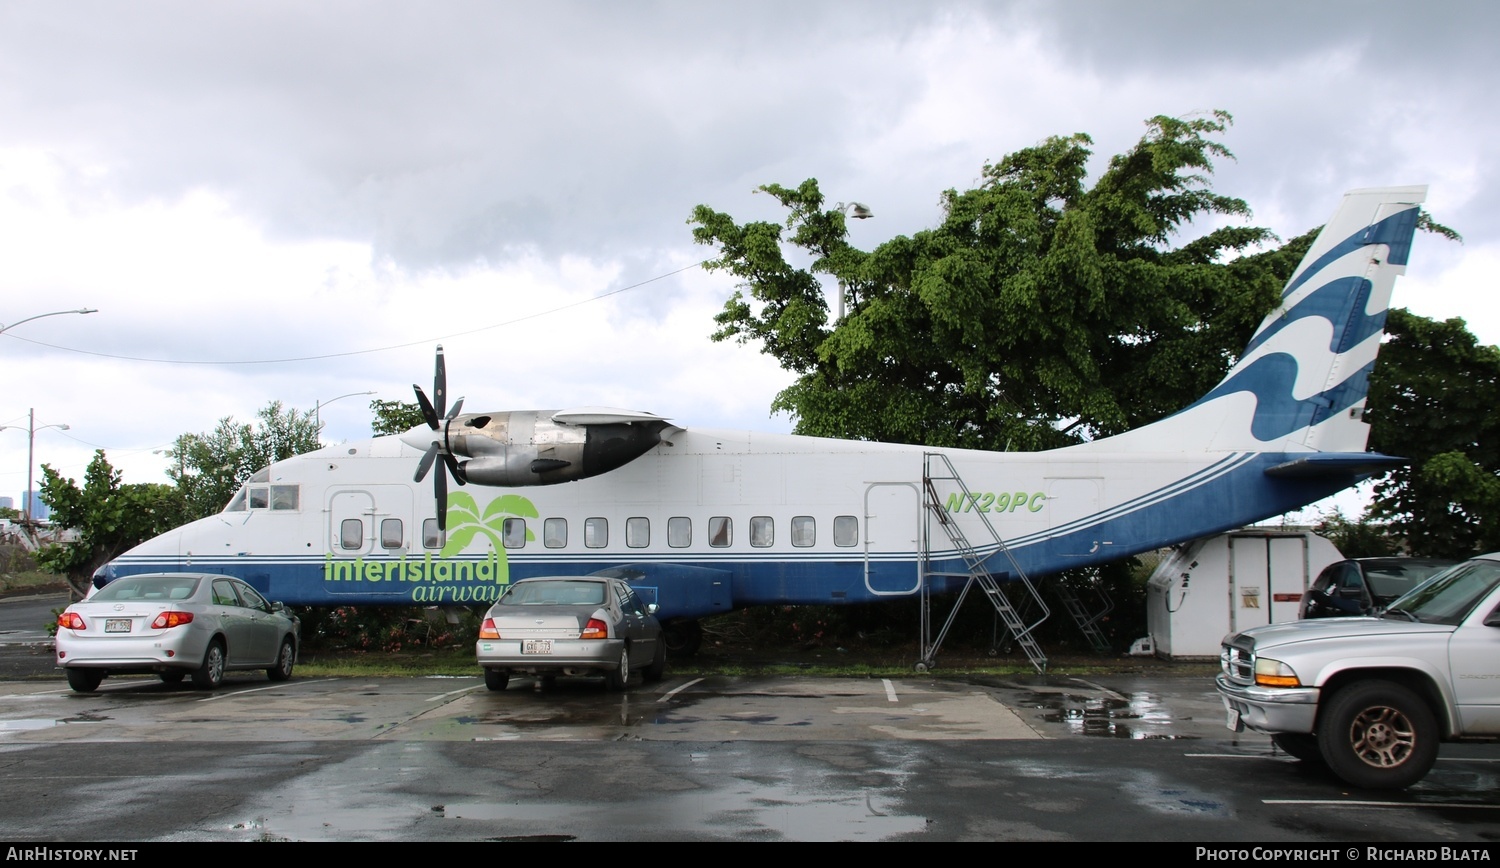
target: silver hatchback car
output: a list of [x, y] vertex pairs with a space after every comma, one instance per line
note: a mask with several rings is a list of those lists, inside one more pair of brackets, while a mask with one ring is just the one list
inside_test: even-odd
[[640, 670], [647, 681], [661, 680], [666, 667], [666, 650], [660, 624], [627, 583], [615, 578], [588, 576], [530, 578], [514, 583], [485, 615], [476, 645], [477, 661], [484, 671], [487, 688], [504, 691], [513, 672], [548, 677], [559, 675], [604, 676], [609, 689], [624, 690], [633, 671]]
[[176, 683], [191, 675], [195, 687], [215, 688], [228, 670], [263, 669], [273, 682], [291, 678], [300, 640], [300, 620], [279, 603], [269, 602], [246, 583], [224, 575], [170, 573], [132, 576], [113, 580], [83, 601], [69, 606], [59, 617], [55, 641], [57, 666], [64, 669], [72, 690], [91, 693], [110, 674], [156, 674], [163, 682]]

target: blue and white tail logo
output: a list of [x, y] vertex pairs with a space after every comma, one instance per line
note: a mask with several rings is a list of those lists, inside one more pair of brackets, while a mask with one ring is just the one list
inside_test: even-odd
[[1138, 432], [1205, 444], [1206, 449], [1227, 451], [1364, 452], [1369, 428], [1362, 420], [1370, 374], [1377, 356], [1395, 277], [1404, 272], [1426, 186], [1356, 190], [1348, 193], [1284, 289], [1281, 303], [1260, 325], [1242, 356], [1222, 382], [1190, 408]]

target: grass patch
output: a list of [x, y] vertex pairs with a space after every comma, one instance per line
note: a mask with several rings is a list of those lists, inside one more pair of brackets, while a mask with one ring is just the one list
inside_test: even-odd
[[69, 587], [65, 577], [52, 573], [35, 570], [22, 571], [0, 574], [0, 594], [20, 594], [68, 591]]

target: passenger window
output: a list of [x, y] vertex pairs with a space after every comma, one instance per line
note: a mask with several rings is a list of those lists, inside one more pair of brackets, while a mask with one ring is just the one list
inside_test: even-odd
[[344, 550], [356, 550], [362, 548], [363, 542], [362, 519], [344, 519], [341, 524], [340, 545]]
[[709, 544], [713, 547], [728, 547], [732, 542], [732, 519], [724, 516], [716, 516], [709, 519]]
[[389, 549], [400, 548], [404, 543], [404, 529], [402, 519], [382, 519], [381, 524], [381, 546]]
[[552, 548], [562, 548], [566, 546], [568, 535], [567, 520], [563, 518], [549, 518], [544, 521], [543, 539], [545, 547]]
[[436, 518], [423, 520], [423, 544], [424, 548], [431, 549], [441, 548], [442, 542], [441, 535]]
[[857, 545], [859, 540], [858, 531], [858, 521], [856, 516], [836, 516], [834, 522], [834, 545], [846, 547]]
[[212, 588], [213, 603], [217, 605], [230, 606], [241, 606], [229, 581], [220, 579], [214, 581]]
[[506, 518], [503, 523], [502, 530], [502, 544], [507, 549], [524, 547], [528, 534], [525, 518]]
[[585, 546], [592, 548], [601, 548], [608, 545], [608, 523], [606, 518], [596, 518], [585, 519]]
[[750, 544], [754, 547], [768, 547], [773, 544], [774, 534], [774, 523], [772, 518], [767, 516], [756, 516], [751, 518], [750, 525]]
[[691, 545], [691, 519], [687, 517], [671, 517], [668, 522], [668, 544], [672, 547], [682, 548]]
[[815, 519], [810, 516], [794, 516], [791, 521], [791, 544], [796, 547], [809, 547], [815, 545], [816, 533]]
[[251, 510], [260, 509], [267, 509], [269, 505], [268, 490], [265, 486], [254, 486], [249, 489], [249, 507]]
[[275, 510], [299, 510], [299, 485], [271, 485], [271, 498], [270, 509]]
[[258, 609], [262, 611], [270, 611], [270, 606], [254, 589], [244, 584], [238, 584], [236, 588], [244, 605], [249, 608]]
[[626, 531], [626, 543], [628, 547], [640, 548], [649, 546], [650, 538], [650, 527], [648, 518], [640, 517], [627, 518]]

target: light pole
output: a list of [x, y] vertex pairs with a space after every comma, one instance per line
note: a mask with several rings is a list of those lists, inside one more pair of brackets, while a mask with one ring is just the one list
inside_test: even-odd
[[0, 334], [20, 324], [44, 317], [68, 314], [89, 314], [97, 312], [97, 309], [81, 308], [83, 309], [58, 311], [41, 314], [29, 317], [15, 322], [8, 325], [4, 324], [0, 324]]
[[376, 391], [366, 391], [362, 392], [349, 393], [322, 401], [315, 401], [315, 429], [319, 434], [321, 431], [320, 410], [322, 406], [344, 398], [355, 396], [366, 396], [376, 394]]
[[[35, 495], [33, 491], [34, 439], [36, 431], [51, 428], [56, 428], [60, 430], [69, 430], [69, 425], [60, 423], [45, 425], [39, 427], [35, 425], [34, 416], [34, 408], [30, 408], [28, 419], [28, 455], [27, 488], [23, 498], [24, 502], [24, 525], [30, 533], [32, 511], [31, 506], [32, 500]], [[13, 425], [9, 426], [0, 426], [0, 431], [9, 428], [18, 429], [22, 426]]]
[[[873, 212], [864, 204], [856, 202], [840, 203], [835, 207], [837, 212], [853, 218], [863, 220], [873, 216]], [[837, 278], [838, 288], [838, 317], [836, 321], [841, 321], [845, 315], [845, 290], [843, 280]]]

